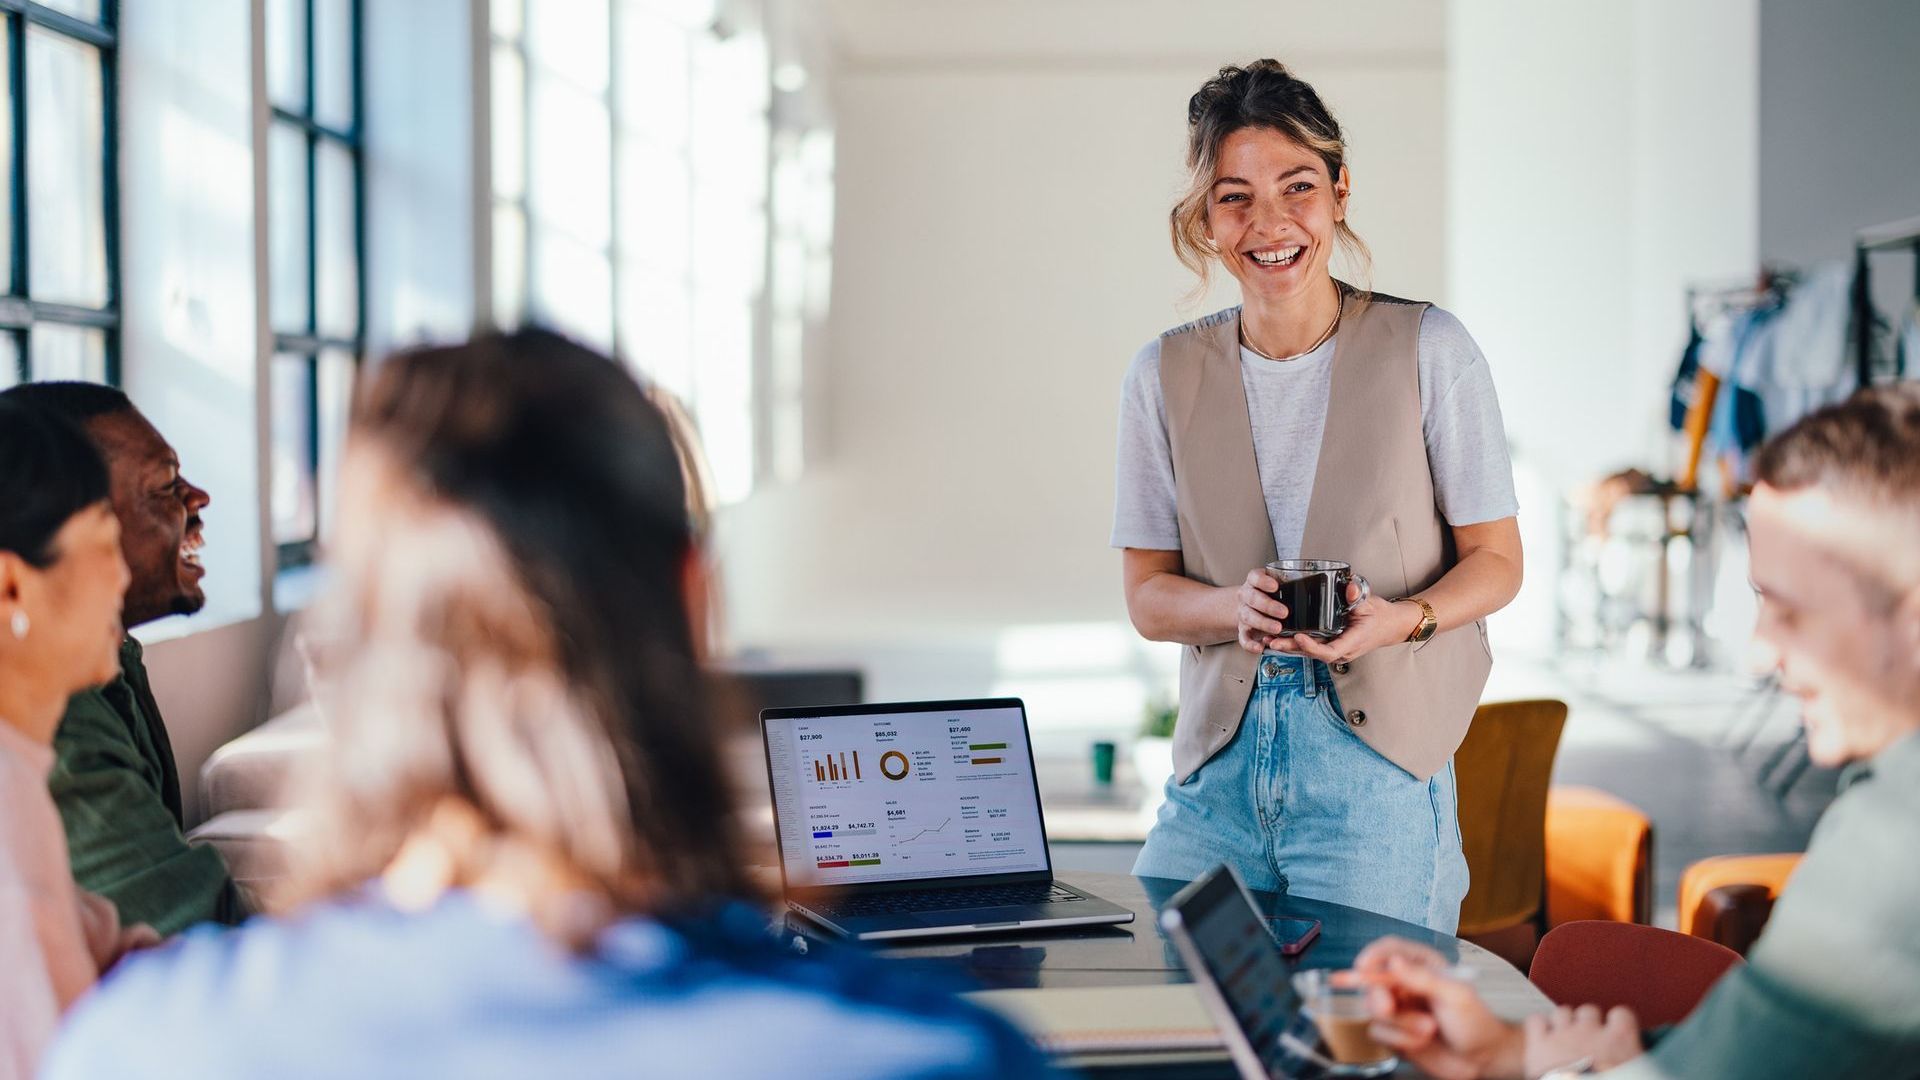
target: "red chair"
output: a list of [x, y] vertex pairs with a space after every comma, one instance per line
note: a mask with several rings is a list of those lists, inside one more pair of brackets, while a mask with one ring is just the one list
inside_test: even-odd
[[1688, 1016], [1727, 970], [1744, 962], [1738, 953], [1711, 941], [1645, 925], [1592, 920], [1563, 923], [1543, 937], [1529, 973], [1531, 981], [1557, 1004], [1576, 1006], [1590, 1003], [1607, 1009], [1620, 1004], [1632, 1008], [1643, 1028], [1676, 1023]]

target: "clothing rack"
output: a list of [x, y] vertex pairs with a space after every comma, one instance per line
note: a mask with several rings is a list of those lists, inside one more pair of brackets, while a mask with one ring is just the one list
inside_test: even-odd
[[1704, 304], [1718, 304], [1722, 310], [1750, 309], [1782, 302], [1786, 292], [1798, 278], [1792, 271], [1766, 266], [1757, 279], [1749, 278], [1742, 282], [1711, 285], [1700, 283], [1686, 287], [1685, 299], [1689, 325], [1698, 327], [1700, 307]]
[[[1920, 216], [1863, 229], [1856, 236], [1856, 247], [1863, 252], [1886, 250], [1910, 249], [1920, 256]], [[1916, 297], [1920, 299], [1920, 281], [1916, 281]]]
[[1748, 284], [1721, 287], [1689, 286], [1685, 292], [1689, 311], [1694, 310], [1696, 304], [1705, 301], [1722, 303], [1731, 307], [1755, 306], [1766, 302], [1775, 295], [1775, 289]]
[[[1876, 315], [1872, 306], [1868, 255], [1877, 252], [1911, 250], [1916, 260], [1914, 291], [1916, 302], [1920, 302], [1920, 216], [1860, 229], [1855, 238], [1855, 277], [1853, 291], [1855, 344], [1861, 386], [1873, 383], [1872, 346]], [[1896, 358], [1895, 376], [1904, 375]]]

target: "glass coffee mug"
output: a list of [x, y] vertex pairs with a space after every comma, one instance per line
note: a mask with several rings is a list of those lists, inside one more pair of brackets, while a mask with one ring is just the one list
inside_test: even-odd
[[1399, 1061], [1392, 1051], [1374, 1040], [1369, 1032], [1373, 1019], [1366, 997], [1367, 987], [1352, 971], [1335, 972], [1321, 969], [1309, 969], [1297, 972], [1291, 980], [1302, 1009], [1321, 1038], [1313, 1058], [1325, 1069], [1324, 1075], [1336, 1077], [1380, 1077], [1395, 1071]]
[[1350, 564], [1342, 561], [1311, 559], [1291, 559], [1268, 563], [1264, 570], [1280, 584], [1272, 595], [1289, 610], [1280, 636], [1306, 635], [1322, 641], [1337, 637], [1345, 631], [1351, 606], [1347, 600], [1348, 584], [1358, 585], [1360, 602], [1370, 597], [1370, 586], [1365, 577], [1355, 573]]

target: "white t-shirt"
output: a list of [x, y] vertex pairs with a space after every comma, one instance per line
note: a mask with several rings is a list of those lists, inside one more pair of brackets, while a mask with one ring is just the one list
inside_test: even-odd
[[[1439, 510], [1449, 525], [1462, 526], [1516, 516], [1518, 506], [1500, 409], [1487, 362], [1462, 324], [1450, 312], [1431, 306], [1423, 314], [1418, 343], [1418, 370], [1423, 432]], [[1300, 551], [1329, 401], [1336, 335], [1311, 353], [1276, 362], [1242, 347], [1241, 362], [1258, 470], [1280, 558], [1332, 556]], [[1120, 408], [1115, 519], [1110, 545], [1117, 548], [1180, 550], [1176, 493], [1159, 369], [1160, 342], [1157, 337], [1139, 351], [1126, 374]]]

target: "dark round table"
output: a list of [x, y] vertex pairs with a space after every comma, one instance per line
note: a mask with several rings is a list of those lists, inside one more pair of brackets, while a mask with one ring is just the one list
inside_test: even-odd
[[[1160, 928], [1157, 912], [1186, 882], [1108, 873], [1062, 871], [1058, 878], [1135, 912], [1132, 924], [922, 940], [875, 946], [881, 955], [955, 965], [986, 989], [1101, 987], [1192, 982], [1174, 947]], [[1289, 964], [1296, 968], [1345, 968], [1367, 943], [1390, 934], [1425, 943], [1476, 972], [1476, 986], [1497, 1013], [1511, 1020], [1552, 1007], [1550, 1001], [1509, 963], [1477, 945], [1389, 917], [1346, 906], [1289, 895], [1254, 892], [1261, 914], [1319, 919], [1321, 936]], [[1179, 1058], [1117, 1055], [1109, 1059], [1076, 1059], [1068, 1063], [1102, 1076], [1233, 1076], [1223, 1053]], [[789, 915], [789, 925], [798, 933], [813, 937], [817, 932], [804, 919]]]

